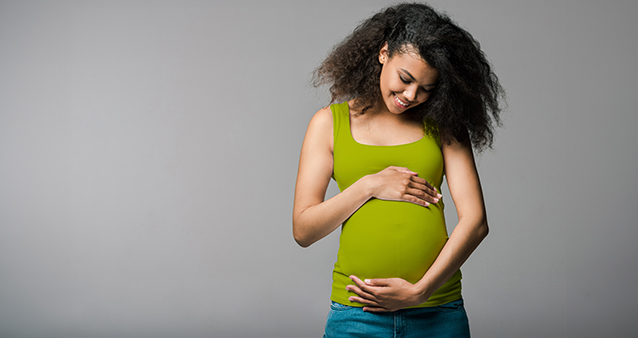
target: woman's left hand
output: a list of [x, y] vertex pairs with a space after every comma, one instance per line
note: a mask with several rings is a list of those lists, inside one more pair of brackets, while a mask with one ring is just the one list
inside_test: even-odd
[[407, 307], [420, 304], [424, 302], [415, 285], [401, 278], [374, 279], [363, 281], [355, 276], [349, 276], [357, 285], [348, 285], [346, 289], [357, 294], [357, 296], [350, 296], [350, 301], [365, 304], [363, 311], [376, 312], [382, 312], [395, 311]]

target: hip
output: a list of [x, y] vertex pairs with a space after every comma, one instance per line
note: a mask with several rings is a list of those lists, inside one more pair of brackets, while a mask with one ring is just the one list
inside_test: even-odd
[[364, 312], [362, 308], [340, 304], [333, 301], [327, 319], [324, 338], [369, 337], [401, 337], [405, 338], [416, 337], [470, 337], [469, 324], [464, 306], [463, 299], [459, 299], [437, 306], [429, 307], [404, 309], [393, 312], [378, 313]]

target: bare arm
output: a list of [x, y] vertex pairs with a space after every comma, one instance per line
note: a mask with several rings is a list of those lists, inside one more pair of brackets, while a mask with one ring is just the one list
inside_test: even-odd
[[406, 168], [390, 167], [376, 174], [365, 176], [340, 193], [328, 200], [324, 200], [326, 190], [332, 175], [333, 165], [333, 131], [331, 110], [327, 107], [317, 112], [309, 124], [302, 147], [296, 185], [293, 212], [293, 235], [299, 246], [306, 247], [326, 236], [337, 228], [360, 207], [372, 197], [390, 200], [403, 200], [424, 206], [438, 202], [439, 195], [431, 185]]
[[455, 273], [488, 234], [488, 226], [481, 187], [470, 144], [455, 142], [449, 145], [444, 145], [443, 152], [447, 180], [450, 192], [455, 203], [459, 218], [459, 222], [445, 245], [435, 261], [418, 283], [412, 284], [399, 278], [381, 279], [375, 279], [365, 282], [352, 275], [352, 278], [356, 285], [351, 285], [347, 288], [360, 296], [351, 300], [366, 304], [365, 311], [393, 311], [398, 309], [423, 303]]
[[332, 116], [329, 108], [324, 108], [315, 114], [309, 124], [302, 147], [295, 190], [293, 213], [293, 235], [298, 244], [303, 247], [308, 246], [332, 232], [371, 197], [364, 187], [356, 183], [341, 193], [324, 202], [325, 193], [332, 175], [333, 165], [333, 147]]
[[442, 147], [445, 164], [447, 181], [450, 192], [455, 204], [459, 221], [446, 244], [431, 267], [417, 284], [426, 300], [429, 296], [446, 282], [461, 266], [469, 257], [487, 235], [489, 230], [482, 191], [470, 143], [461, 143], [455, 142], [450, 145]]

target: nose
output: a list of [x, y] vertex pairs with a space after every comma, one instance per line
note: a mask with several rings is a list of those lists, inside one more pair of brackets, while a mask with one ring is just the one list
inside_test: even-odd
[[408, 87], [407, 87], [403, 94], [404, 94], [405, 98], [411, 101], [415, 101], [416, 100], [417, 92], [417, 87], [413, 85], [412, 85]]

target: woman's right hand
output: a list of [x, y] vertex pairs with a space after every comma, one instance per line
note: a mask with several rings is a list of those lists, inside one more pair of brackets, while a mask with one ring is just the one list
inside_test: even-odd
[[426, 207], [433, 203], [437, 203], [442, 196], [431, 184], [424, 179], [417, 176], [418, 174], [404, 167], [399, 167], [391, 166], [376, 174], [368, 175], [373, 197], [384, 200], [401, 201], [409, 202]]

